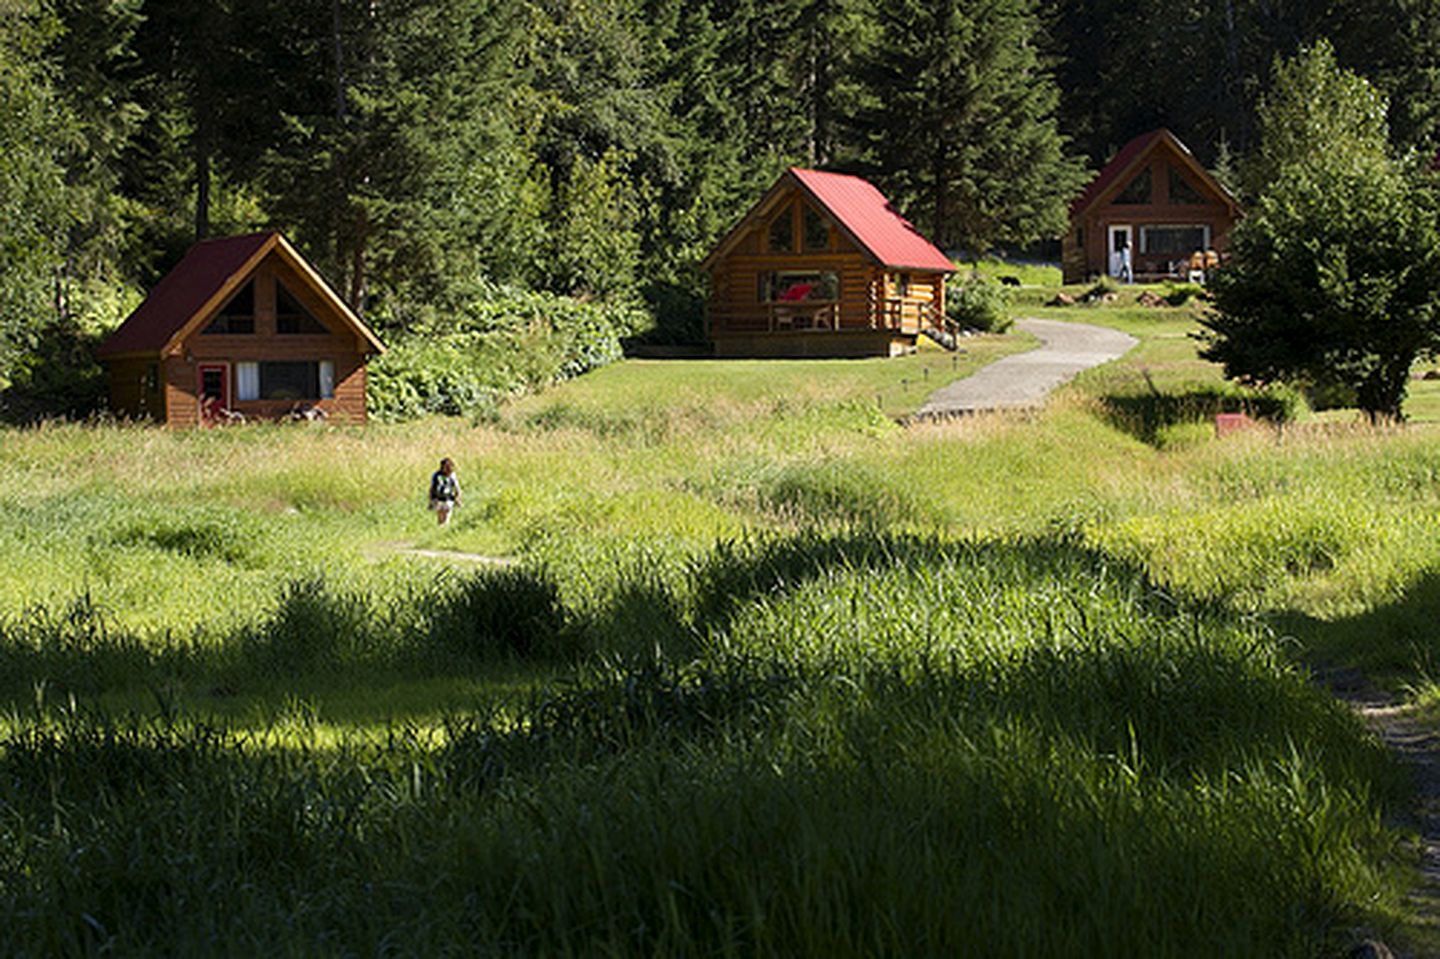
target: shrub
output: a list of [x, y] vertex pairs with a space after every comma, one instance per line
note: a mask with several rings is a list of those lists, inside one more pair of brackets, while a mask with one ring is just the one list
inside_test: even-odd
[[369, 366], [368, 379], [371, 413], [380, 419], [399, 420], [434, 413], [492, 419], [502, 398], [567, 379], [621, 358], [620, 340], [650, 323], [642, 308], [626, 303], [582, 300], [514, 288], [483, 285], [446, 311], [437, 311], [417, 320], [408, 332], [393, 336], [390, 350]]
[[1009, 297], [1004, 286], [994, 279], [973, 273], [969, 279], [947, 291], [946, 312], [949, 319], [961, 328], [986, 332], [1001, 333], [1008, 331], [1014, 322], [1008, 312]]
[[1204, 287], [1198, 284], [1190, 283], [1181, 283], [1177, 284], [1167, 284], [1163, 299], [1169, 306], [1176, 307], [1184, 306], [1195, 298], [1208, 298], [1208, 293]]

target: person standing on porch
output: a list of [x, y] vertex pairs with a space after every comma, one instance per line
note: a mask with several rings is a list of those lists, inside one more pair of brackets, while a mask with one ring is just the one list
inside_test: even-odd
[[453, 510], [460, 502], [460, 486], [456, 475], [453, 461], [447, 457], [440, 461], [439, 468], [431, 477], [429, 497], [429, 508], [436, 513], [438, 525], [446, 525]]

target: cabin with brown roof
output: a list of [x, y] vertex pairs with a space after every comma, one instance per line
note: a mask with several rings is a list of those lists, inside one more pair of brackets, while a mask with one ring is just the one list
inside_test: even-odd
[[299, 417], [350, 423], [366, 422], [366, 364], [368, 357], [385, 351], [383, 345], [285, 238], [276, 231], [209, 240], [196, 243], [117, 330], [100, 347], [99, 356], [108, 366], [111, 408], [117, 415], [151, 420], [172, 427], [189, 427], [233, 420]]
[[1069, 229], [1062, 242], [1063, 279], [1066, 284], [1086, 282], [1099, 276], [1121, 276], [1128, 251], [1130, 274], [1136, 280], [1188, 277], [1193, 254], [1213, 251], [1222, 256], [1227, 251], [1229, 232], [1242, 213], [1238, 202], [1170, 131], [1162, 129], [1139, 136], [1124, 146], [1071, 205]]
[[847, 357], [896, 355], [913, 350], [922, 329], [945, 330], [945, 280], [954, 270], [954, 263], [903, 218], [876, 187], [859, 177], [790, 167], [702, 263], [712, 279], [705, 327], [715, 355], [727, 357]]

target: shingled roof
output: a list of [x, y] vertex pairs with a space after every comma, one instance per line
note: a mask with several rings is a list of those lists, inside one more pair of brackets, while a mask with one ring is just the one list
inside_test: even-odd
[[772, 202], [787, 185], [795, 184], [835, 221], [836, 225], [871, 258], [884, 267], [953, 273], [954, 263], [907, 221], [874, 185], [859, 177], [796, 167], [791, 167], [704, 261], [707, 266], [730, 248], [757, 219], [768, 213]]
[[1070, 213], [1072, 219], [1082, 213], [1122, 181], [1128, 180], [1128, 176], [1160, 142], [1168, 142], [1191, 168], [1193, 173], [1200, 177], [1224, 199], [1238, 208], [1239, 203], [1194, 157], [1190, 150], [1170, 130], [1162, 128], [1137, 136], [1123, 146], [1071, 204]]
[[205, 240], [194, 244], [178, 264], [164, 276], [138, 308], [102, 344], [97, 354], [104, 359], [127, 354], [163, 354], [172, 349], [193, 327], [227, 301], [272, 251], [294, 268], [377, 353], [385, 347], [280, 233], [270, 231], [240, 236]]

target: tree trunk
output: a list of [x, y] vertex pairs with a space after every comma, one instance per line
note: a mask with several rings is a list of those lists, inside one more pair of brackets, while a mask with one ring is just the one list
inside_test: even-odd
[[346, 118], [346, 101], [345, 90], [346, 84], [344, 68], [341, 8], [340, 0], [332, 0], [332, 26], [335, 67], [336, 118], [342, 125]]
[[211, 168], [211, 160], [207, 137], [202, 133], [197, 133], [195, 144], [195, 167], [196, 189], [195, 224], [195, 238], [197, 242], [208, 237], [210, 230], [209, 215]]

